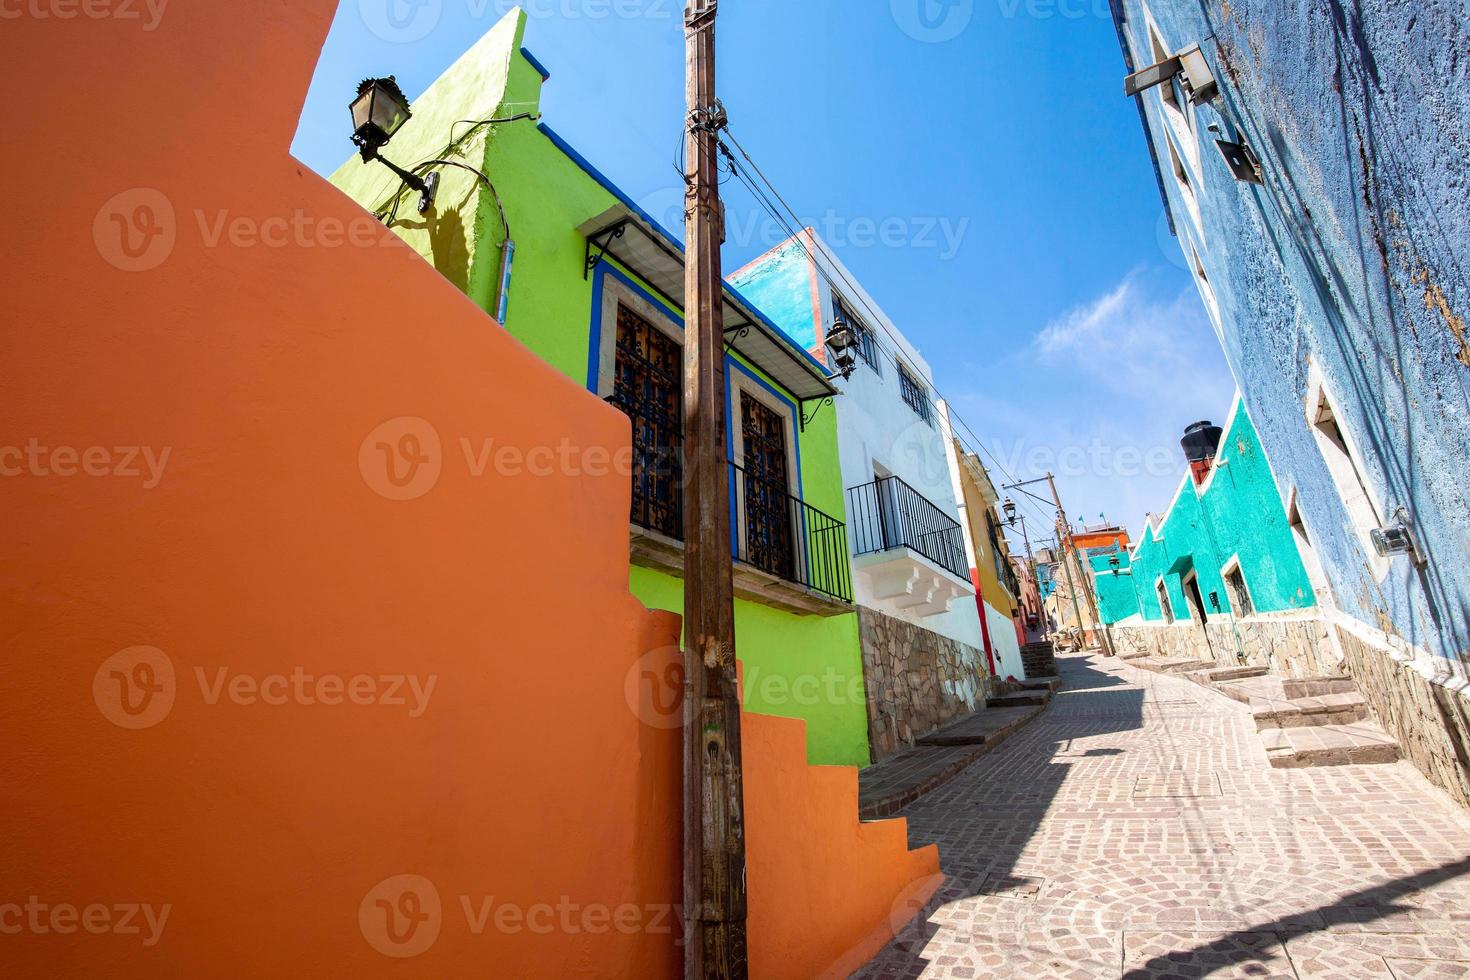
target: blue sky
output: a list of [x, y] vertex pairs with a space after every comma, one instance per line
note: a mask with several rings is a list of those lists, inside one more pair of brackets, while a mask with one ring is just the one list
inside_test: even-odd
[[[1211, 327], [1167, 228], [1136, 111], [1122, 93], [1123, 64], [1104, 0], [724, 0], [719, 21], [719, 89], [735, 133], [800, 217], [814, 225], [933, 366], [936, 386], [1009, 472], [1026, 479], [1054, 469], [1069, 513], [1092, 522], [1104, 514], [1138, 533], [1145, 511], [1165, 509], [1184, 471], [1177, 440], [1189, 421], [1226, 416], [1234, 387]], [[552, 73], [543, 95], [544, 119], [635, 199], [674, 228], [680, 183], [673, 167], [684, 115], [682, 6], [679, 0], [527, 0], [527, 46]], [[329, 173], [351, 153], [347, 105], [358, 79], [393, 73], [412, 99], [511, 8], [510, 0], [343, 0], [308, 96], [293, 153], [318, 172]], [[729, 182], [726, 268], [731, 271], [780, 239], [738, 183]], [[1039, 504], [1029, 510], [1033, 528], [1051, 517]]]

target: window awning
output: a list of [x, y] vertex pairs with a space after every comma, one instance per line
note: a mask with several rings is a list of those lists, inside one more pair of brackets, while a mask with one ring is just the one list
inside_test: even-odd
[[[609, 257], [639, 278], [679, 310], [684, 310], [685, 265], [683, 248], [643, 213], [620, 202], [576, 229], [587, 238], [587, 272], [604, 256]], [[823, 365], [773, 323], [731, 285], [725, 283], [723, 308], [726, 345], [757, 367], [801, 401], [824, 398], [838, 393]]]

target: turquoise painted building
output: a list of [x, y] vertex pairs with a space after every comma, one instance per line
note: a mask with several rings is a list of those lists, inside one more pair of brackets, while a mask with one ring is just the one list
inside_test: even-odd
[[1110, 625], [1132, 621], [1163, 624], [1192, 621], [1201, 624], [1280, 613], [1305, 612], [1316, 608], [1314, 589], [1264, 451], [1243, 401], [1237, 396], [1212, 463], [1187, 472], [1164, 516], [1151, 515], [1144, 532], [1129, 552], [1117, 554], [1118, 566], [1112, 565], [1113, 556], [1099, 555], [1090, 559], [1104, 622]]

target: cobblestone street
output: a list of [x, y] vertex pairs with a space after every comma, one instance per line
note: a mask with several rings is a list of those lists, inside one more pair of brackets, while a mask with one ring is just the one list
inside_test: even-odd
[[1144, 672], [1094, 654], [1058, 658], [1065, 686], [1042, 717], [951, 781], [906, 808], [912, 845], [938, 843], [946, 882], [917, 918], [858, 977], [1179, 978], [1217, 977], [1350, 978], [1470, 977], [1470, 822], [1406, 763], [1273, 770], [1246, 706], [1180, 678]]

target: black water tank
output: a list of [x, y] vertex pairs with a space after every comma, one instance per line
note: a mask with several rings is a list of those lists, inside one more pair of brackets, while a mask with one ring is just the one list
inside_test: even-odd
[[1187, 458], [1191, 463], [1203, 461], [1214, 458], [1217, 454], [1219, 445], [1223, 432], [1222, 428], [1208, 421], [1202, 421], [1193, 424], [1188, 427], [1182, 440], [1181, 445]]

